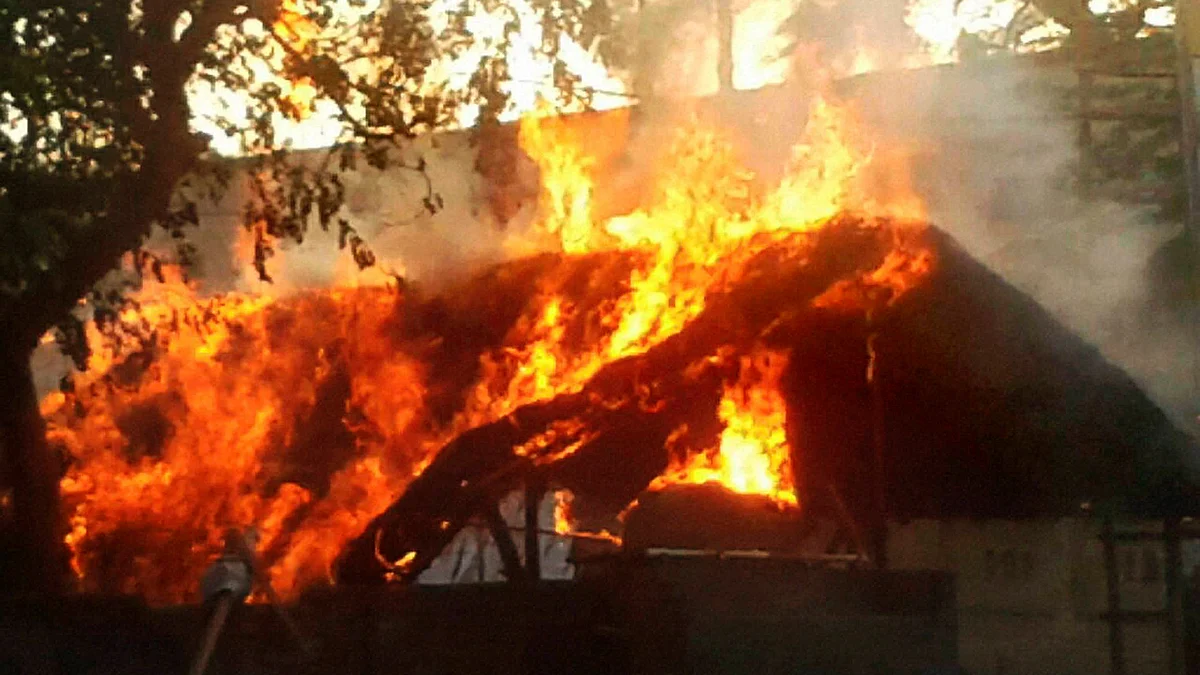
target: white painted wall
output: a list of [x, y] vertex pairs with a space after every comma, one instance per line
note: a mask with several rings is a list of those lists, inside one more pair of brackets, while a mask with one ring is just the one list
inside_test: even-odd
[[[460, 531], [444, 551], [418, 578], [418, 583], [428, 585], [441, 585], [459, 583], [504, 582], [503, 564], [495, 543], [486, 527], [469, 526]], [[572, 547], [570, 538], [544, 534], [539, 536], [541, 580], [566, 580], [574, 577], [574, 566], [569, 560]], [[509, 526], [517, 530], [511, 534], [519, 555], [524, 562], [525, 551], [524, 526], [524, 491], [514, 491], [499, 502], [500, 514]], [[547, 492], [539, 506], [539, 529], [553, 531], [555, 524], [556, 499], [553, 492]]]

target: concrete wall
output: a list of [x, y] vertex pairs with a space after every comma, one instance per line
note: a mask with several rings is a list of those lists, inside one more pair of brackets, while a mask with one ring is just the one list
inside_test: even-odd
[[938, 672], [956, 663], [953, 577], [928, 571], [910, 572], [824, 569], [794, 560], [663, 557], [629, 561], [628, 567], [638, 568], [615, 576], [631, 590], [652, 586], [628, 581], [639, 578], [639, 571], [666, 589], [671, 603], [675, 604], [686, 634], [687, 673], [721, 675], [749, 673], [774, 674], [882, 675]]
[[[947, 574], [812, 570], [794, 561], [655, 560], [624, 560], [614, 574], [571, 583], [545, 582], [534, 587], [512, 584], [483, 584], [395, 589], [345, 587], [312, 592], [288, 610], [312, 654], [307, 656], [277, 615], [264, 605], [235, 607], [208, 672], [218, 675], [288, 675], [336, 673], [344, 675], [460, 675], [478, 673], [525, 675], [659, 675], [688, 673], [782, 675], [915, 675], [954, 661], [953, 583]], [[151, 610], [129, 598], [81, 597], [0, 605], [0, 672], [16, 675], [170, 675], [183, 672], [200, 647], [206, 624], [206, 608], [185, 605]]]
[[[1099, 521], [1084, 519], [1018, 521], [915, 521], [890, 527], [889, 556], [898, 569], [940, 569], [955, 572], [957, 581], [960, 659], [964, 667], [976, 675], [1099, 674], [1109, 671], [1108, 623], [1101, 616], [1107, 608], [1105, 571]], [[1163, 545], [1149, 541], [1121, 543], [1118, 547], [1122, 605], [1125, 610], [1163, 610], [1165, 603]], [[1128, 673], [1149, 675], [1167, 672], [1166, 622], [1124, 623]], [[1161, 526], [1156, 523], [1129, 523], [1126, 528], [1154, 530]], [[1195, 550], [1185, 550], [1185, 570], [1189, 570], [1196, 559]]]

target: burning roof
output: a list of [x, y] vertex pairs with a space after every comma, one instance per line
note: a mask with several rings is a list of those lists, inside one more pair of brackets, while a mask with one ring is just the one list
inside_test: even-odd
[[[457, 437], [343, 555], [340, 571], [348, 581], [381, 578], [388, 571], [382, 561], [405, 559], [416, 573], [439, 552], [456, 530], [498, 494], [516, 487], [531, 466], [586, 500], [595, 511], [616, 513], [645, 491], [678, 482], [718, 482], [735, 491], [767, 495], [786, 508], [799, 493], [802, 507], [822, 510], [832, 486], [854, 516], [868, 521], [873, 505], [875, 451], [881, 451], [887, 513], [894, 517], [1026, 517], [1078, 513], [1083, 503], [1147, 515], [1187, 512], [1197, 484], [1188, 460], [1194, 446], [1126, 376], [1027, 297], [963, 252], [948, 236], [932, 228], [844, 216], [813, 235], [765, 250], [748, 264], [748, 274], [681, 331], [644, 354], [605, 366], [582, 390], [529, 405]], [[794, 471], [796, 484], [755, 485], [753, 476], [721, 477], [721, 456], [737, 423], [721, 412], [748, 373], [780, 398], [779, 425], [762, 424], [789, 453], [782, 471]], [[879, 271], [897, 263], [915, 274], [912, 288]], [[694, 461], [696, 448], [710, 448], [709, 461]]]
[[631, 212], [600, 218], [594, 184], [623, 142], [623, 116], [525, 119], [520, 143], [540, 169], [542, 190], [536, 232], [558, 251], [519, 257], [438, 294], [411, 285], [340, 287], [276, 298], [238, 294], [205, 298], [182, 282], [148, 289], [138, 306], [89, 329], [94, 358], [71, 392], [53, 394], [43, 404], [52, 438], [69, 462], [62, 482], [73, 565], [83, 589], [142, 593], [159, 602], [185, 599], [228, 525], [257, 527], [263, 568], [284, 594], [330, 578], [371, 582], [417, 574], [470, 518], [533, 470], [580, 495], [581, 518], [596, 522], [622, 511], [647, 488], [711, 481], [787, 509], [818, 510], [831, 485], [853, 512], [868, 509], [873, 476], [882, 476], [888, 512], [900, 515], [1020, 515], [1073, 509], [1083, 500], [1117, 500], [1144, 511], [1177, 506], [1191, 482], [1181, 459], [1191, 446], [1128, 379], [1037, 307], [922, 221], [919, 201], [891, 180], [886, 200], [862, 189], [871, 154], [847, 111], [817, 96], [806, 135], [777, 184], [767, 185], [744, 169], [732, 144], [697, 122], [678, 131]]
[[[805, 457], [801, 475], [829, 477], [851, 502], [862, 500], [866, 487], [861, 478], [874, 443], [882, 442], [888, 510], [898, 517], [1023, 517], [1077, 514], [1085, 505], [1145, 516], [1191, 513], [1196, 493], [1195, 446], [1128, 376], [1028, 297], [965, 253], [949, 236], [932, 229], [927, 236], [939, 262], [932, 274], [875, 321], [821, 319], [789, 326], [793, 367], [782, 385], [800, 420], [795, 442]], [[874, 370], [874, 392], [861, 375], [866, 367]]]

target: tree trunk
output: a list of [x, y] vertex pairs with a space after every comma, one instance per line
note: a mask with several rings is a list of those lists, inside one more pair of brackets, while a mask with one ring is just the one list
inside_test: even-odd
[[53, 455], [46, 438], [46, 431], [32, 377], [29, 351], [18, 346], [0, 346], [0, 382], [4, 383], [0, 397], [0, 448], [3, 452], [4, 475], [11, 491], [7, 532], [3, 533], [5, 554], [1, 557], [0, 594], [33, 593], [56, 593], [63, 589], [66, 574], [66, 551], [62, 542], [63, 526], [60, 518], [58, 484], [61, 473], [61, 464]]

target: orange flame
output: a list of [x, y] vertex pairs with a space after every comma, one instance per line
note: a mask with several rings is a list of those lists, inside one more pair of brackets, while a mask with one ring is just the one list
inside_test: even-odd
[[[704, 310], [707, 293], [738, 277], [741, 263], [788, 233], [815, 230], [842, 209], [866, 204], [860, 193], [860, 171], [871, 155], [848, 137], [856, 128], [849, 111], [820, 97], [816, 98], [804, 142], [796, 147], [792, 164], [778, 187], [760, 199], [753, 194], [753, 174], [740, 165], [735, 148], [717, 131], [695, 123], [681, 127], [659, 169], [652, 204], [630, 214], [599, 222], [590, 217], [594, 155], [582, 149], [584, 134], [560, 119], [536, 115], [525, 117], [520, 131], [524, 149], [542, 169], [543, 196], [540, 226], [544, 233], [557, 237], [563, 251], [574, 252], [620, 249], [649, 251], [648, 264], [633, 271], [629, 293], [616, 302], [602, 323], [615, 328], [589, 351], [572, 355], [562, 348], [559, 305], [563, 300], [548, 297], [531, 351], [507, 355], [507, 371], [521, 374], [521, 379], [540, 372], [543, 386], [523, 387], [519, 396], [511, 389], [501, 409], [510, 410], [519, 405], [581, 388], [603, 364], [643, 352], [676, 333]], [[599, 129], [623, 128], [624, 117]]]
[[[186, 287], [168, 284], [142, 292], [138, 310], [126, 310], [121, 319], [163, 331], [149, 340], [147, 353], [131, 335], [105, 336], [89, 325], [94, 357], [88, 371], [77, 376], [74, 396], [89, 412], [84, 418], [73, 416], [60, 392], [43, 401], [51, 441], [63, 447], [74, 460], [61, 484], [71, 529], [66, 540], [84, 589], [105, 590], [92, 583], [121, 578], [119, 590], [177, 599], [189, 597], [211, 550], [219, 550], [221, 531], [231, 524], [259, 527], [262, 550], [285, 544], [289, 555], [270, 562], [269, 576], [284, 590], [325, 578], [336, 550], [405, 484], [405, 470], [383, 471], [385, 452], [393, 464], [412, 467], [419, 458], [398, 456], [386, 442], [364, 436], [359, 442], [362, 458], [334, 475], [325, 491], [286, 480], [274, 487], [264, 482], [282, 460], [278, 453], [301, 442], [291, 421], [313, 415], [320, 397], [319, 383], [336, 381], [335, 369], [348, 369], [352, 400], [364, 421], [399, 437], [420, 408], [423, 393], [421, 368], [396, 356], [385, 344], [352, 345], [346, 359], [322, 347], [329, 337], [381, 326], [394, 304], [385, 292], [294, 299], [287, 302], [237, 295], [201, 301]], [[156, 552], [124, 562], [128, 569], [105, 569], [107, 547], [134, 544], [119, 538], [136, 535], [138, 549]], [[130, 368], [130, 353], [155, 354], [133, 382], [121, 382], [120, 368]], [[303, 511], [303, 526], [293, 531], [289, 518]], [[384, 387], [372, 380], [377, 373], [395, 378]]]
[[790, 450], [785, 431], [786, 405], [778, 389], [779, 381], [787, 365], [786, 355], [769, 351], [743, 357], [738, 381], [727, 387], [718, 409], [719, 419], [726, 424], [717, 447], [703, 452], [692, 453], [674, 461], [652, 487], [659, 489], [674, 483], [718, 483], [737, 493], [767, 495], [781, 505], [794, 507], [798, 503], [791, 466]]
[[520, 119], [519, 145], [536, 163], [541, 173], [541, 196], [539, 202], [542, 230], [559, 241], [563, 250], [569, 253], [580, 253], [595, 249], [600, 242], [592, 220], [594, 173], [598, 166], [610, 160], [620, 148], [628, 118], [628, 109], [619, 109], [604, 115], [588, 115], [572, 119], [556, 115], [552, 107], [543, 100], [537, 111]]
[[288, 83], [288, 90], [284, 96], [286, 114], [294, 120], [301, 121], [311, 116], [314, 109], [314, 103], [318, 94], [315, 83], [311, 77], [304, 76]]
[[[71, 394], [50, 395], [42, 402], [52, 439], [72, 461], [61, 485], [71, 529], [67, 539], [82, 589], [143, 593], [157, 601], [191, 598], [196, 581], [228, 526], [258, 527], [262, 561], [272, 582], [285, 596], [328, 579], [333, 556], [424, 469], [446, 442], [468, 429], [494, 421], [524, 405], [582, 389], [605, 364], [643, 353], [680, 331], [704, 310], [709, 296], [739, 280], [750, 257], [794, 233], [816, 230], [844, 208], [889, 209], [893, 193], [881, 197], [864, 187], [865, 170], [875, 157], [847, 108], [819, 97], [787, 174], [774, 189], [765, 190], [739, 161], [736, 148], [717, 131], [694, 122], [680, 130], [658, 167], [652, 197], [634, 212], [602, 221], [595, 216], [595, 181], [623, 148], [627, 112], [562, 120], [538, 114], [521, 121], [521, 144], [541, 170], [542, 197], [537, 227], [564, 252], [621, 251], [630, 271], [618, 295], [584, 303], [568, 281], [548, 272], [499, 348], [480, 354], [478, 380], [464, 389], [459, 407], [438, 418], [430, 412], [433, 383], [420, 349], [393, 336], [406, 308], [404, 294], [379, 286], [342, 287], [290, 296], [264, 293], [206, 298], [180, 280], [148, 287], [119, 318], [126, 331], [87, 327], [94, 358]], [[768, 495], [782, 505], [798, 504], [784, 429], [785, 407], [777, 386], [787, 357], [765, 351], [743, 358], [739, 379], [727, 387], [718, 414], [725, 427], [717, 446], [677, 460], [656, 484], [717, 481], [735, 491]], [[929, 272], [929, 252], [908, 250], [899, 244], [879, 268], [825, 294], [824, 303], [853, 302], [866, 292], [905, 293]], [[577, 420], [562, 420], [513, 451], [536, 462], [553, 462], [585, 445], [595, 433]], [[248, 256], [252, 229], [238, 250]], [[569, 527], [565, 504], [557, 528]]]
[[564, 489], [554, 490], [555, 509], [554, 507], [554, 529], [557, 534], [568, 534], [574, 531], [574, 524], [571, 512], [571, 506], [574, 499], [574, 495], [571, 491]]
[[320, 32], [320, 28], [315, 21], [309, 18], [303, 6], [295, 0], [282, 0], [278, 14], [278, 17], [272, 27], [272, 32], [282, 41], [297, 52], [304, 52]]

